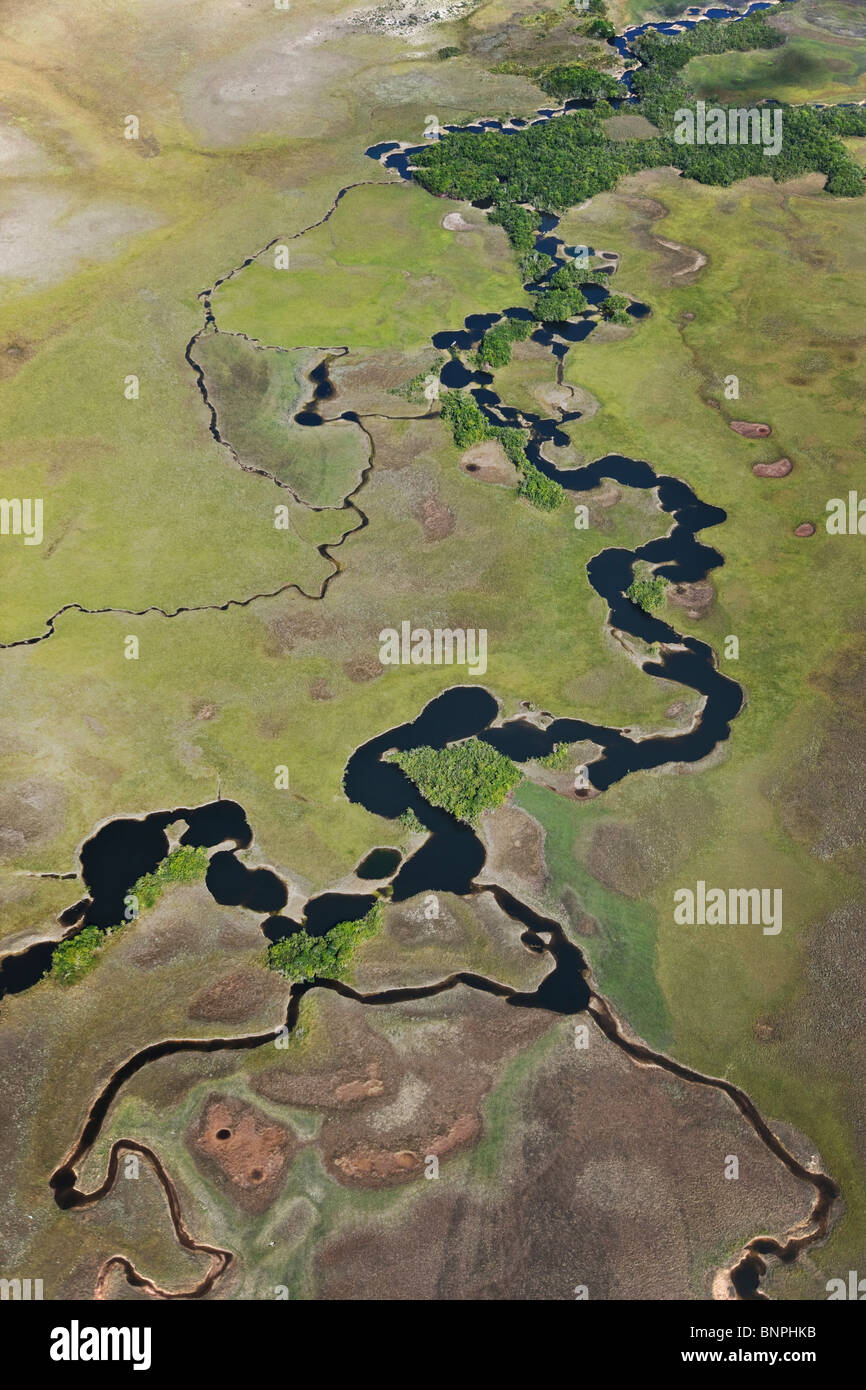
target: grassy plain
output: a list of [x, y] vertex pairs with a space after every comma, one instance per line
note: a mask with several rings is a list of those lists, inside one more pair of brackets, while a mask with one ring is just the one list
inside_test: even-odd
[[[847, 1050], [840, 1051], [815, 1007], [816, 983], [810, 962], [839, 931], [839, 913], [852, 924], [848, 947], [832, 974], [842, 998], [861, 998], [863, 860], [859, 783], [866, 747], [841, 710], [862, 698], [859, 538], [829, 536], [824, 526], [826, 500], [856, 488], [864, 428], [857, 386], [864, 350], [858, 207], [824, 196], [817, 178], [784, 187], [755, 180], [728, 191], [697, 187], [661, 171], [634, 179], [565, 221], [566, 236], [618, 248], [624, 285], [653, 306], [653, 316], [631, 340], [609, 345], [590, 339], [567, 358], [566, 378], [599, 398], [601, 410], [570, 428], [574, 448], [590, 459], [615, 446], [687, 479], [703, 499], [728, 511], [728, 522], [704, 536], [725, 554], [725, 566], [712, 574], [716, 598], [703, 620], [671, 613], [675, 626], [711, 642], [725, 670], [743, 683], [748, 700], [715, 767], [628, 780], [599, 800], [575, 807], [533, 787], [520, 787], [516, 797], [549, 828], [548, 852], [557, 885], [568, 884], [600, 924], [600, 937], [585, 942], [602, 984], [646, 1033], [679, 1057], [743, 1084], [766, 1113], [795, 1124], [811, 1137], [844, 1189], [848, 1213], [831, 1245], [813, 1258], [830, 1273], [856, 1251], [864, 1218], [864, 1117]], [[754, 927], [686, 928], [673, 923], [673, 892], [700, 879], [711, 885], [770, 885], [783, 888], [784, 927], [775, 938]], [[758, 480], [750, 465], [783, 456], [791, 458], [795, 471], [785, 480]], [[747, 441], [728, 428], [731, 418], [767, 422], [774, 432], [767, 440]], [[739, 378], [739, 400], [726, 400], [723, 382], [731, 373]], [[739, 637], [739, 659], [723, 656], [727, 636]], [[792, 533], [807, 518], [818, 528], [806, 541]], [[708, 258], [705, 268], [693, 271], [695, 249]]]
[[[618, 341], [600, 334], [569, 353], [564, 377], [602, 407], [571, 427], [570, 463], [615, 450], [652, 460], [729, 513], [706, 538], [726, 555], [708, 616], [673, 620], [723, 651], [727, 634], [740, 637], [739, 661], [722, 662], [749, 696], [727, 748], [706, 768], [632, 779], [584, 806], [525, 785], [516, 798], [546, 826], [551, 902], [598, 918], [598, 935], [580, 939], [605, 991], [651, 1042], [746, 1087], [767, 1115], [803, 1129], [843, 1187], [847, 1215], [813, 1265], [832, 1275], [857, 1262], [865, 1213], [861, 1045], [844, 1025], [863, 1003], [862, 688], [859, 540], [822, 531], [825, 500], [857, 486], [864, 427], [856, 409], [864, 324], [857, 249], [862, 205], [826, 198], [818, 180], [709, 190], [658, 171], [564, 219], [564, 238], [620, 251], [619, 284], [652, 306], [654, 315]], [[27, 639], [64, 603], [130, 608], [224, 603], [296, 581], [312, 592], [330, 569], [314, 547], [341, 534], [348, 517], [293, 508], [290, 532], [273, 529], [276, 488], [239, 470], [213, 440], [183, 348], [203, 319], [197, 292], [278, 234], [288, 238], [320, 219], [344, 183], [389, 177], [363, 155], [358, 139], [419, 138], [428, 110], [448, 119], [539, 104], [531, 83], [433, 57], [448, 32], [405, 39], [340, 30], [340, 62], [328, 59], [347, 5], [318, 6], [314, 23], [295, 5], [275, 39], [273, 14], [151, 3], [146, 16], [161, 42], [141, 45], [133, 14], [57, 3], [49, 20], [58, 73], [35, 61], [46, 13], [18, 5], [8, 19], [7, 106], [51, 164], [27, 177], [56, 199], [70, 186], [117, 205], [118, 238], [59, 240], [34, 280], [12, 284], [0, 309], [3, 495], [46, 497], [45, 545], [2, 549], [3, 641]], [[601, 544], [633, 546], [659, 532], [659, 517], [637, 496], [594, 507], [590, 531], [575, 531], [569, 509], [547, 517], [465, 474], [441, 424], [409, 419], [369, 421], [377, 466], [359, 498], [370, 524], [335, 552], [342, 569], [322, 605], [295, 593], [181, 617], [66, 614], [49, 640], [3, 652], [1, 722], [5, 932], [36, 929], [79, 894], [76, 884], [22, 877], [19, 870], [71, 870], [76, 847], [102, 818], [226, 794], [243, 802], [257, 835], [255, 851], [306, 892], [343, 882], [365, 851], [400, 832], [345, 801], [339, 779], [356, 743], [410, 717], [462, 672], [379, 666], [378, 631], [401, 622], [489, 628], [489, 684], [512, 714], [521, 701], [607, 723], [660, 728], [677, 689], [650, 682], [603, 633], [604, 607], [586, 583], [585, 565]], [[100, 1207], [74, 1226], [49, 1204], [44, 1181], [83, 1116], [90, 1091], [68, 1085], [68, 1056], [91, 1081], [154, 1037], [215, 1027], [185, 1010], [203, 978], [258, 956], [262, 946], [252, 918], [166, 897], [155, 925], [119, 938], [78, 993], [61, 996], [48, 984], [3, 1006], [17, 1185], [14, 1218], [38, 1209], [37, 1252], [83, 1296], [99, 1256], [122, 1245], [168, 1281], [184, 1270], [147, 1187], [137, 1219]], [[450, 207], [409, 188], [354, 189], [324, 226], [293, 242], [288, 273], [255, 263], [216, 295], [218, 324], [287, 346], [415, 351], [465, 316], [522, 302], [502, 233], [447, 234], [440, 221]], [[176, 1136], [200, 1099], [234, 1069], [215, 1057], [202, 1075], [146, 1079], [120, 1104], [115, 1134], [136, 1125], [158, 1138], [190, 1204], [216, 1202]], [[674, 927], [672, 892], [695, 882], [783, 887], [784, 931]], [[301, 1234], [318, 1193], [332, 1228], [344, 1221], [346, 1199], [306, 1154], [291, 1180]], [[420, 971], [453, 964], [495, 967], [490, 947], [468, 929], [438, 956], [427, 943]], [[540, 368], [499, 374], [529, 407], [545, 384]], [[361, 965], [401, 977], [407, 960], [379, 941]], [[517, 1101], [494, 1100], [488, 1132], [505, 1147]], [[786, 455], [795, 463], [788, 480], [756, 480], [750, 465]], [[250, 1258], [267, 1255], [273, 1232], [265, 1221], [240, 1233]], [[730, 418], [767, 420], [774, 434], [750, 443], [727, 428]], [[351, 1205], [374, 1215], [409, 1198], [363, 1192]], [[139, 146], [122, 141], [122, 117], [132, 104], [144, 118]], [[493, 28], [511, 13], [499, 0], [473, 22]], [[134, 100], [117, 52], [136, 53]], [[788, 89], [816, 94], [804, 64]], [[383, 1032], [426, 1027], [378, 1015]], [[234, 1239], [241, 1224], [227, 1204], [219, 1220]], [[126, 374], [139, 375], [140, 400], [124, 399]], [[123, 659], [129, 633], [142, 643], [138, 661]], [[739, 376], [740, 400], [724, 399], [727, 375]], [[819, 526], [809, 541], [792, 536], [806, 518]], [[290, 768], [289, 790], [273, 786], [279, 764]]]
[[771, 18], [771, 26], [788, 37], [784, 47], [765, 52], [714, 55], [693, 59], [684, 71], [684, 80], [699, 97], [716, 97], [731, 104], [772, 99], [794, 104], [859, 102], [866, 99], [866, 22], [861, 5], [844, 0], [797, 0], [796, 4], [783, 4]]

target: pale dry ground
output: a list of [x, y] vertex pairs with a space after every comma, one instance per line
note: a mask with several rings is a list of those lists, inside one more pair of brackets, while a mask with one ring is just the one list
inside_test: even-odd
[[[12, 394], [3, 491], [27, 491], [36, 466], [51, 483], [65, 479], [76, 502], [60, 540], [64, 585], [107, 553], [112, 585], [138, 562], [149, 586], [157, 577], [182, 598], [195, 568], [193, 588], [226, 597], [225, 580], [250, 592], [284, 566], [275, 551], [262, 556], [258, 482], [230, 472], [211, 439], [182, 348], [202, 318], [195, 292], [281, 231], [294, 232], [325, 214], [338, 187], [354, 179], [388, 177], [361, 152], [367, 140], [419, 137], [428, 110], [445, 120], [504, 107], [532, 110], [538, 92], [518, 78], [493, 78], [463, 59], [434, 66], [427, 58], [449, 33], [389, 37], [340, 29], [357, 6], [294, 7], [285, 16], [232, 3], [149, 4], [131, 9], [70, 3], [43, 9], [18, 4], [5, 16], [4, 97], [26, 176], [9, 184], [10, 209], [21, 208], [13, 250], [20, 262], [55, 217], [49, 260], [62, 274], [42, 291], [7, 296], [0, 306], [0, 376], [39, 385], [31, 420]], [[4, 775], [32, 806], [31, 780], [65, 789], [36, 825], [14, 823], [5, 849], [59, 856], [45, 868], [68, 869], [71, 850], [105, 813], [176, 803], [177, 782], [212, 795], [215, 773], [231, 761], [246, 804], [258, 797], [272, 843], [313, 841], [317, 865], [344, 852], [337, 754], [314, 747], [283, 824], [265, 794], [274, 760], [310, 715], [303, 691], [277, 689], [276, 660], [292, 650], [290, 642], [259, 652], [261, 637], [235, 612], [176, 627], [155, 616], [140, 625], [156, 657], [157, 677], [116, 678], [125, 619], [70, 619], [61, 638], [17, 654], [4, 731]], [[24, 1187], [6, 1194], [22, 1221], [35, 1209], [51, 1223], [44, 1178], [86, 1103], [93, 1078], [134, 1044], [173, 1029], [215, 1030], [212, 1022], [189, 1023], [180, 991], [198, 989], [208, 949], [215, 969], [261, 948], [250, 921], [221, 924], [213, 941], [206, 933], [218, 915], [206, 903], [182, 931], [173, 915], [160, 933], [168, 968], [161, 997], [150, 996], [156, 958], [142, 950], [128, 972], [96, 973], [84, 994], [65, 1001], [80, 1035], [86, 1086], [71, 1085], [55, 1002], [43, 992], [13, 1002], [9, 1042], [13, 1139], [31, 1115], [30, 1080], [42, 1068], [41, 1116], [16, 1154]], [[100, 372], [114, 372], [132, 357], [152, 368], [154, 412], [125, 432], [100, 395]], [[96, 1230], [84, 1256], [78, 1248], [81, 1226], [59, 1223], [44, 1239], [53, 1272], [84, 1292], [97, 1253], [117, 1248], [127, 1213], [116, 1228]], [[379, 688], [352, 690], [338, 677], [369, 734], [417, 709], [416, 689], [384, 703]], [[67, 904], [65, 884], [11, 878], [21, 930]], [[626, 1079], [611, 1062], [602, 1095], [614, 1090], [624, 1123], [610, 1130], [610, 1151], [621, 1163], [622, 1135], [647, 1101], [642, 1077]], [[699, 1183], [689, 1201], [700, 1216], [676, 1247], [676, 1278], [694, 1278], [686, 1254], [717, 1231]], [[754, 1234], [743, 1213], [763, 1224], [786, 1209], [752, 1191], [748, 1209], [727, 1210], [728, 1237]], [[538, 1217], [531, 1191], [540, 1164], [532, 1160], [511, 1189], [518, 1234]], [[615, 1190], [625, 1239], [632, 1167], [590, 1184], [593, 1197]], [[555, 1112], [545, 1132], [551, 1144], [562, 1134], [561, 1089], [548, 1082], [543, 1104]], [[530, 1265], [544, 1289], [558, 1272], [544, 1240]], [[636, 1287], [630, 1245], [610, 1277], [610, 1288]], [[312, 836], [297, 826], [300, 805], [312, 794], [323, 800]], [[613, 419], [615, 370], [595, 386], [604, 405], [597, 424]], [[351, 1252], [337, 1250], [321, 1284], [333, 1289], [344, 1264], [351, 1282]], [[522, 690], [539, 665], [538, 654], [507, 674], [510, 689]], [[614, 698], [621, 667], [599, 667], [600, 699]], [[142, 117], [142, 140], [124, 143], [120, 129], [131, 108]], [[47, 611], [37, 577], [30, 583], [28, 625]], [[194, 710], [205, 695], [224, 717], [203, 728]], [[514, 8], [503, 2], [479, 9], [473, 22], [508, 18]], [[99, 208], [98, 235], [82, 237], [81, 207]], [[264, 607], [275, 632], [285, 613], [300, 604], [272, 602]], [[396, 487], [385, 440], [378, 488]], [[360, 812], [350, 812], [350, 838], [361, 841], [370, 829]], [[673, 1187], [659, 1210], [666, 1219], [685, 1203]], [[674, 1148], [659, 1135], [662, 1169], [675, 1165]], [[407, 455], [433, 437], [429, 426], [408, 439]], [[405, 1089], [390, 1119], [399, 1120], [417, 1090]], [[600, 1135], [610, 1110], [586, 1108]], [[335, 610], [346, 626], [355, 614], [347, 597]], [[586, 1258], [612, 1248], [603, 1229]], [[130, 1003], [129, 976], [148, 981]], [[223, 1073], [215, 1059], [205, 1074], [208, 1086]], [[367, 584], [395, 573], [390, 558]], [[460, 527], [468, 513], [448, 491]], [[638, 1122], [635, 1165], [647, 1142]], [[397, 984], [402, 956], [387, 962]], [[255, 646], [256, 680], [250, 680], [249, 650]], [[656, 1161], [645, 1157], [649, 1192]], [[472, 1252], [460, 1264], [475, 1278]], [[150, 1208], [141, 1229], [156, 1228]]]

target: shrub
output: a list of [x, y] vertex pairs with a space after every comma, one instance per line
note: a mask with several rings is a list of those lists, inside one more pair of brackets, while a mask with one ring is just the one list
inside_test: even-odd
[[627, 312], [629, 305], [628, 299], [621, 295], [612, 295], [601, 302], [600, 311], [602, 318], [606, 321], [622, 325], [629, 325], [631, 321]]
[[268, 967], [291, 981], [311, 980], [317, 978], [341, 979], [345, 977], [357, 946], [361, 941], [377, 934], [383, 923], [383, 906], [378, 900], [362, 919], [338, 924], [319, 937], [312, 936], [302, 929], [285, 939], [271, 945], [268, 950]]
[[668, 584], [667, 580], [659, 576], [653, 576], [650, 578], [634, 580], [626, 592], [626, 596], [638, 607], [649, 613], [653, 613], [662, 605]]
[[166, 885], [173, 882], [192, 883], [202, 879], [206, 873], [208, 865], [208, 855], [205, 848], [191, 846], [180, 846], [160, 862], [155, 871], [138, 878], [131, 891], [138, 898], [139, 908], [150, 908], [154, 906]]
[[510, 759], [479, 739], [471, 739], [443, 750], [424, 747], [387, 755], [387, 760], [396, 763], [417, 786], [427, 801], [446, 810], [457, 819], [475, 826], [482, 811], [502, 805], [508, 794], [522, 778], [522, 773]]
[[531, 321], [512, 319], [504, 319], [484, 333], [477, 355], [477, 362], [479, 366], [487, 365], [494, 369], [508, 364], [511, 358], [511, 346], [513, 342], [525, 340], [534, 330], [534, 325]]
[[94, 967], [98, 954], [105, 942], [107, 934], [96, 926], [87, 926], [70, 939], [59, 944], [52, 953], [52, 961], [49, 973], [50, 977], [64, 984], [71, 984], [77, 982]]
[[557, 509], [564, 501], [565, 493], [561, 485], [544, 474], [531, 462], [527, 462], [523, 467], [520, 481], [518, 485], [518, 495], [525, 498], [533, 505], [542, 510], [549, 511]]

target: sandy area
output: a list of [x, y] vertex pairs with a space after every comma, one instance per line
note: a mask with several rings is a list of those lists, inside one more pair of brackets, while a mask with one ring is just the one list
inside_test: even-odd
[[0, 196], [0, 276], [37, 285], [47, 284], [60, 280], [85, 262], [109, 258], [127, 248], [129, 237], [160, 226], [161, 218], [145, 209], [113, 202], [76, 202], [67, 194], [47, 191], [30, 185], [19, 185]]

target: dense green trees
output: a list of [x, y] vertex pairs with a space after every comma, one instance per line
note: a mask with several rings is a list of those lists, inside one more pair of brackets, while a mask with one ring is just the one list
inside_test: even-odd
[[607, 277], [596, 270], [576, 265], [573, 261], [557, 269], [557, 271], [549, 278], [549, 285], [559, 289], [569, 290], [589, 283], [602, 285], [607, 283]]
[[626, 596], [638, 607], [649, 613], [656, 611], [663, 603], [668, 582], [665, 578], [655, 575], [646, 578], [635, 579], [626, 592]]
[[391, 752], [386, 759], [396, 763], [417, 786], [425, 800], [444, 809], [460, 820], [475, 826], [482, 811], [500, 806], [524, 774], [511, 760], [478, 739], [472, 739], [440, 750], [424, 746], [413, 750]]
[[488, 366], [493, 369], [507, 365], [511, 358], [511, 346], [513, 342], [525, 340], [534, 331], [534, 324], [529, 320], [503, 319], [484, 334], [477, 355], [478, 366]]
[[[493, 209], [490, 214], [490, 220], [494, 223], [503, 226], [512, 244], [519, 253], [527, 253], [534, 250], [535, 234], [540, 224], [540, 218], [537, 213], [506, 200]], [[481, 197], [494, 196], [485, 192]]]
[[490, 437], [488, 425], [479, 406], [471, 395], [458, 391], [448, 391], [441, 398], [441, 417], [451, 425], [455, 445], [461, 449], [466, 449]]
[[[666, 37], [652, 30], [634, 42], [645, 66], [634, 75], [634, 90], [639, 99], [638, 110], [660, 129], [657, 138], [610, 141], [596, 109], [578, 111], [507, 134], [493, 131], [453, 133], [416, 155], [418, 181], [431, 192], [459, 198], [490, 199], [494, 205], [490, 218], [503, 226], [521, 257], [532, 253], [539, 211], [558, 213], [614, 186], [628, 173], [672, 164], [697, 181], [723, 185], [754, 175], [772, 176], [777, 182], [814, 169], [827, 175], [827, 191], [842, 196], [860, 196], [864, 189], [862, 172], [849, 156], [839, 136], [866, 134], [866, 110], [860, 108], [781, 107], [783, 135], [780, 153], [767, 158], [763, 143], [679, 144], [674, 139], [676, 112], [695, 105], [679, 74], [694, 54], [775, 47], [784, 39], [758, 14], [733, 23], [705, 20], [686, 33]], [[572, 72], [580, 65], [563, 65], [555, 82], [593, 82]]]
[[600, 311], [602, 318], [606, 321], [623, 326], [629, 326], [631, 321], [627, 312], [629, 305], [629, 300], [621, 295], [611, 294], [600, 304]]
[[587, 300], [580, 289], [553, 289], [543, 291], [535, 296], [533, 313], [538, 322], [560, 322], [568, 319], [587, 309], [588, 305]]
[[418, 181], [430, 191], [458, 198], [493, 199], [495, 206], [490, 218], [504, 227], [520, 255], [532, 250], [539, 216], [520, 204], [528, 203], [542, 211], [559, 213], [604, 189], [612, 189], [624, 174], [671, 160], [663, 155], [660, 141], [607, 141], [603, 123], [592, 111], [579, 111], [508, 134], [492, 131], [480, 133], [455, 132], [416, 155]]
[[537, 82], [545, 92], [563, 101], [570, 98], [578, 98], [595, 100], [601, 98], [615, 98], [621, 93], [617, 80], [579, 62], [572, 62], [545, 69]]
[[378, 900], [366, 915], [358, 920], [338, 924], [319, 937], [312, 936], [302, 929], [282, 940], [271, 945], [268, 950], [268, 967], [291, 981], [311, 980], [315, 978], [344, 979], [356, 948], [360, 942], [377, 934], [381, 928], [383, 920], [383, 906]]
[[547, 274], [554, 264], [553, 258], [545, 253], [534, 250], [523, 256], [521, 263], [521, 272], [527, 281], [538, 282]]

